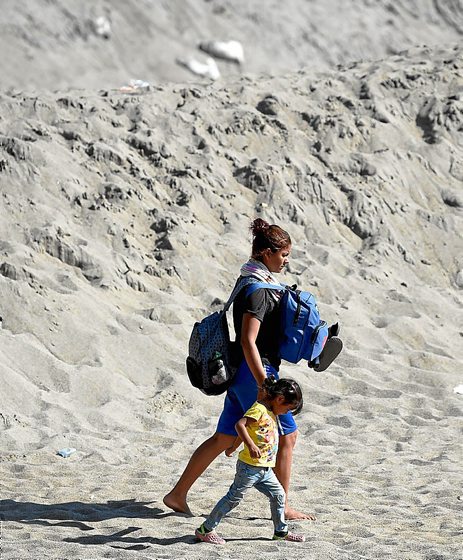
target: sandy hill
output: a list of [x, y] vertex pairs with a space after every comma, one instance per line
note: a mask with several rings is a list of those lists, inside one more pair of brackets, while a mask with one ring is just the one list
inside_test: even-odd
[[223, 60], [217, 62], [223, 80], [242, 73], [276, 75], [305, 68], [311, 71], [331, 68], [354, 61], [378, 59], [418, 45], [438, 46], [461, 41], [463, 33], [463, 6], [459, 0], [397, 0], [393, 2], [386, 0], [267, 0], [263, 3], [257, 0], [113, 0], [84, 1], [48, 0], [3, 0], [0, 13], [1, 79], [2, 88], [53, 89], [71, 88], [94, 89], [119, 87], [131, 79], [141, 79], [156, 85], [167, 81], [182, 82], [199, 79], [176, 63], [177, 59], [205, 62], [208, 55], [198, 49], [198, 44], [210, 41], [239, 41], [244, 49], [244, 62], [240, 67]]
[[[462, 400], [452, 389], [462, 381], [463, 193], [463, 48], [414, 48], [374, 62], [350, 63], [336, 70], [317, 72], [303, 70], [274, 77], [240, 77], [226, 83], [153, 86], [142, 95], [127, 95], [115, 89], [26, 93], [16, 90], [1, 94], [0, 137], [0, 308], [1, 440], [3, 546], [11, 558], [118, 557], [128, 548], [136, 558], [203, 557], [204, 547], [191, 544], [196, 521], [163, 514], [161, 498], [182, 469], [193, 447], [213, 431], [222, 399], [207, 398], [189, 386], [184, 369], [187, 339], [193, 322], [224, 301], [249, 250], [249, 222], [257, 214], [288, 229], [295, 245], [285, 280], [315, 291], [325, 320], [342, 322], [345, 350], [336, 364], [320, 377], [301, 365], [282, 369], [301, 380], [307, 405], [299, 420], [301, 437], [295, 464], [294, 490], [299, 507], [314, 509], [323, 523], [310, 527], [306, 553], [318, 558], [460, 559], [461, 445]], [[199, 483], [191, 502], [196, 512], [206, 513], [225, 490], [234, 469], [222, 458]], [[265, 520], [249, 523], [250, 503], [232, 520], [245, 540], [230, 544], [226, 557], [247, 558], [269, 523], [264, 502], [257, 502]], [[263, 542], [270, 558], [290, 557], [282, 548]], [[66, 461], [54, 453], [66, 445], [79, 451]]]

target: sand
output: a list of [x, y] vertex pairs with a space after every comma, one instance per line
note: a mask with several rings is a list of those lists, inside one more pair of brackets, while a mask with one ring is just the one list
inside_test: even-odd
[[[19, 82], [1, 93], [0, 134], [0, 377], [0, 555], [2, 559], [187, 558], [302, 558], [322, 560], [463, 560], [462, 395], [453, 389], [463, 383], [463, 143], [463, 49], [459, 45], [417, 46], [399, 53], [382, 52], [374, 61], [378, 40], [370, 61], [349, 61], [334, 69], [320, 59], [320, 69], [276, 67], [275, 75], [233, 74], [214, 83], [155, 83], [132, 95], [120, 92], [116, 72], [113, 85], [95, 87], [96, 74], [78, 91], [61, 71], [63, 88], [36, 87], [41, 70], [32, 73], [30, 89]], [[224, 303], [250, 247], [249, 223], [256, 215], [285, 226], [294, 240], [291, 261], [281, 280], [314, 291], [324, 320], [341, 322], [344, 353], [321, 375], [303, 365], [284, 364], [280, 373], [294, 376], [303, 387], [305, 407], [298, 419], [299, 431], [290, 496], [293, 506], [317, 515], [317, 522], [291, 522], [290, 528], [306, 533], [306, 544], [274, 543], [267, 501], [255, 491], [219, 527], [228, 544], [221, 548], [195, 543], [194, 530], [232, 482], [235, 460], [221, 456], [192, 488], [189, 498], [194, 518], [172, 513], [161, 503], [197, 445], [213, 433], [223, 398], [205, 396], [189, 384], [184, 365], [192, 323]], [[382, 4], [366, 18], [371, 23], [384, 9], [408, 13], [403, 2], [396, 9]], [[439, 2], [425, 8], [445, 14], [459, 4]], [[67, 459], [56, 454], [66, 446], [77, 450]], [[428, 35], [445, 20], [432, 19]], [[453, 18], [447, 36], [459, 29]], [[53, 12], [59, 3], [43, 3]], [[44, 17], [37, 4], [34, 17]]]
[[245, 74], [279, 75], [305, 68], [321, 70], [361, 60], [374, 60], [420, 45], [437, 46], [456, 43], [463, 39], [463, 6], [460, 0], [348, 0], [267, 0], [263, 3], [256, 0], [97, 0], [90, 1], [44, 0], [3, 0], [0, 15], [0, 43], [2, 50], [2, 88], [53, 89], [69, 88], [94, 89], [121, 87], [131, 79], [141, 79], [156, 85], [167, 82], [197, 82], [199, 78], [175, 61], [193, 58], [205, 63], [208, 55], [199, 49], [200, 44], [211, 41], [239, 41], [244, 48], [244, 61], [241, 66], [222, 60], [216, 61], [223, 80]]

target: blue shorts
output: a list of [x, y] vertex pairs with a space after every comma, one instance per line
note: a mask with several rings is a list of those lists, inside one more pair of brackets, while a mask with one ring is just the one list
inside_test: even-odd
[[[217, 432], [223, 434], [237, 436], [235, 428], [236, 423], [252, 405], [257, 400], [257, 383], [245, 360], [243, 360], [236, 374], [232, 384], [229, 388], [226, 395], [224, 403], [224, 407], [218, 422], [217, 428]], [[297, 430], [297, 425], [291, 412], [278, 416], [279, 430], [279, 435], [288, 435]], [[277, 378], [279, 378], [277, 370], [272, 365], [264, 365], [267, 376], [272, 374]]]

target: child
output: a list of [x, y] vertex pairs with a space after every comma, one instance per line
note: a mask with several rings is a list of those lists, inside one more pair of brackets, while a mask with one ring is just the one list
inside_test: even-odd
[[209, 516], [195, 532], [196, 537], [201, 541], [216, 544], [225, 544], [225, 540], [218, 535], [215, 530], [222, 518], [240, 503], [248, 489], [254, 487], [269, 498], [274, 529], [273, 540], [283, 540], [299, 542], [305, 541], [305, 536], [289, 532], [284, 516], [285, 504], [285, 492], [271, 468], [275, 466], [278, 447], [278, 438], [277, 415], [291, 412], [296, 415], [302, 408], [303, 401], [301, 389], [297, 383], [290, 379], [278, 379], [270, 375], [261, 386], [265, 397], [255, 402], [235, 426], [238, 436], [232, 446], [225, 451], [229, 457], [243, 441], [245, 445], [238, 458], [235, 479], [228, 492], [216, 505]]

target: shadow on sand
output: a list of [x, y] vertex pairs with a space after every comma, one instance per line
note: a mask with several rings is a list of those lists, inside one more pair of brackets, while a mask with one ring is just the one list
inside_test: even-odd
[[82, 523], [89, 522], [97, 522], [117, 518], [145, 518], [160, 519], [174, 514], [173, 512], [167, 513], [158, 508], [147, 507], [154, 502], [143, 502], [132, 500], [125, 500], [109, 501], [105, 503], [98, 503], [70, 502], [54, 504], [45, 504], [30, 502], [19, 502], [12, 500], [0, 500], [0, 519], [7, 521], [29, 522], [41, 520], [62, 520]]
[[[0, 521], [12, 521], [32, 525], [38, 525], [52, 527], [64, 527], [75, 528], [85, 532], [94, 531], [95, 527], [88, 524], [117, 518], [136, 519], [155, 519], [159, 520], [166, 517], [183, 515], [172, 512], [165, 512], [159, 508], [147, 507], [154, 502], [143, 502], [132, 500], [109, 501], [105, 503], [70, 502], [54, 504], [45, 504], [30, 502], [20, 502], [12, 500], [0, 500]], [[181, 543], [196, 543], [194, 535], [187, 535], [170, 538], [140, 537], [136, 538], [126, 536], [142, 528], [130, 526], [113, 534], [107, 535], [88, 535], [75, 538], [63, 538], [63, 542], [76, 543], [84, 545], [108, 545], [112, 547], [133, 550], [143, 550], [154, 544], [161, 545], [167, 545]]]
[[[97, 528], [88, 524], [117, 518], [136, 519], [161, 519], [172, 516], [192, 517], [187, 515], [173, 512], [166, 512], [158, 508], [147, 507], [154, 502], [143, 502], [132, 500], [109, 501], [105, 503], [94, 503], [70, 502], [55, 504], [43, 504], [31, 502], [19, 502], [12, 500], [0, 500], [0, 521], [12, 521], [32, 525], [75, 528], [85, 532], [93, 531]], [[160, 538], [148, 536], [133, 537], [127, 536], [142, 529], [133, 525], [112, 534], [89, 534], [72, 538], [63, 538], [63, 542], [74, 543], [84, 545], [103, 545], [130, 550], [143, 550], [153, 545], [169, 546], [180, 543], [191, 544], [198, 542], [193, 534], [183, 535], [167, 538]]]

